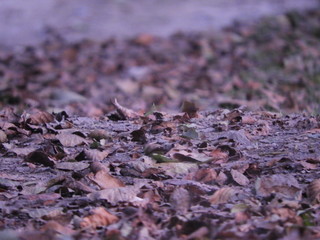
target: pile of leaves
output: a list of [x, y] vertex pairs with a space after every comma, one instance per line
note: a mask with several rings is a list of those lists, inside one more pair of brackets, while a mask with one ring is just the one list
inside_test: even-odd
[[[165, 39], [145, 34], [129, 40], [110, 39], [98, 44], [89, 40], [70, 44], [52, 31], [42, 45], [15, 50], [0, 49], [0, 230], [0, 239], [187, 239], [320, 239], [320, 181], [319, 177], [320, 157], [320, 117], [315, 114], [319, 111], [320, 71], [319, 26], [320, 10], [303, 14], [291, 13], [264, 21], [252, 26], [236, 24], [218, 35], [199, 34], [177, 34]], [[288, 113], [299, 111], [306, 113]]]
[[115, 101], [116, 111], [98, 120], [87, 117], [69, 117], [64, 111], [54, 115], [43, 111], [25, 113], [19, 116], [9, 109], [2, 110], [0, 117], [0, 150], [1, 154], [0, 197], [1, 211], [0, 228], [17, 230], [0, 232], [1, 239], [80, 239], [271, 239], [314, 239], [320, 237], [319, 219], [320, 181], [318, 173], [320, 164], [320, 118], [297, 115], [282, 115], [264, 111], [258, 112], [249, 112], [243, 109], [197, 112], [194, 105], [186, 102], [182, 114], [167, 114], [155, 111], [145, 116], [124, 107]]
[[154, 104], [160, 110], [177, 110], [184, 100], [195, 101], [204, 109], [233, 108], [245, 105], [254, 110], [264, 109], [273, 111], [319, 113], [320, 89], [320, 67], [319, 31], [320, 10], [302, 14], [293, 12], [276, 18], [266, 19], [252, 26], [236, 24], [219, 34], [177, 34], [165, 39], [145, 34], [129, 40], [110, 39], [99, 43], [88, 40], [76, 43], [69, 43], [53, 31], [49, 31], [47, 40], [38, 46], [26, 47], [14, 51], [0, 50], [0, 106], [15, 105], [21, 112], [28, 106], [50, 111], [66, 110], [70, 113], [85, 116], [102, 116], [112, 109], [111, 99], [115, 97], [126, 106], [136, 109], [151, 109]]

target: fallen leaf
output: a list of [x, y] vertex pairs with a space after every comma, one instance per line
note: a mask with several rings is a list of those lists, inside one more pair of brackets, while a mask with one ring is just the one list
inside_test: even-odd
[[320, 179], [316, 179], [309, 184], [307, 188], [307, 193], [310, 200], [313, 204], [316, 203], [320, 203]]
[[175, 210], [180, 214], [185, 214], [188, 210], [191, 204], [191, 199], [190, 195], [188, 191], [182, 187], [177, 187], [173, 192], [170, 197], [170, 202], [174, 210]]
[[56, 136], [56, 137], [60, 142], [63, 146], [68, 147], [72, 147], [80, 145], [84, 143], [85, 143], [85, 139], [77, 135], [68, 133], [61, 133]]
[[93, 149], [89, 149], [84, 151], [86, 155], [88, 158], [89, 159], [93, 161], [101, 161], [105, 159], [109, 154], [109, 151], [107, 150], [99, 151], [101, 150]]
[[92, 173], [88, 174], [87, 177], [95, 183], [102, 189], [115, 188], [123, 187], [125, 186], [123, 182], [120, 180], [114, 177], [104, 170], [100, 170], [94, 174]]
[[295, 178], [294, 176], [287, 174], [289, 175], [277, 174], [279, 175], [264, 176], [260, 178], [258, 178], [255, 184], [255, 188], [258, 195], [261, 196], [266, 197], [273, 193], [277, 194], [278, 195], [288, 197], [288, 198], [299, 199], [301, 198], [301, 188], [298, 182]]
[[54, 120], [54, 116], [51, 114], [45, 111], [39, 111], [35, 113], [30, 115], [26, 120], [26, 123], [29, 123], [35, 125], [39, 125], [52, 122]]
[[126, 108], [122, 106], [118, 103], [117, 99], [114, 99], [114, 101], [112, 101], [113, 104], [116, 108], [118, 113], [123, 117], [125, 118], [123, 119], [129, 119], [141, 117], [144, 115], [139, 114], [136, 112], [130, 109]]
[[205, 183], [209, 183], [215, 180], [216, 180], [217, 176], [217, 172], [213, 169], [209, 168], [202, 168], [195, 172], [190, 174], [185, 178], [188, 179], [193, 179], [193, 180]]
[[232, 177], [234, 181], [240, 185], [245, 186], [247, 186], [250, 182], [248, 178], [244, 175], [238, 171], [233, 169], [232, 168], [231, 173]]
[[54, 162], [51, 160], [49, 158], [46, 153], [45, 153], [41, 151], [37, 150], [28, 154], [25, 159], [28, 162], [39, 164], [50, 167], [54, 167]]
[[46, 231], [56, 231], [54, 232], [59, 233], [66, 236], [70, 236], [76, 233], [75, 232], [73, 229], [72, 229], [66, 226], [61, 225], [61, 224], [56, 221], [48, 221], [41, 229], [41, 230]]
[[86, 227], [95, 228], [100, 227], [107, 226], [114, 223], [118, 221], [119, 219], [118, 217], [108, 212], [105, 208], [101, 207], [99, 207], [92, 210], [92, 214], [84, 218], [83, 219], [80, 223], [80, 227], [83, 228], [88, 228]]
[[124, 186], [126, 187], [114, 188], [110, 188], [99, 191], [94, 192], [88, 195], [88, 196], [91, 200], [95, 200], [104, 199], [106, 200], [113, 205], [115, 205], [119, 203], [120, 202], [134, 202], [139, 201], [137, 202], [144, 200], [136, 196], [140, 192], [140, 187], [132, 186]]
[[60, 162], [56, 164], [56, 168], [59, 169], [63, 170], [76, 171], [80, 171], [85, 169], [89, 167], [89, 165], [88, 163], [78, 162]]
[[186, 101], [184, 101], [181, 108], [182, 112], [186, 113], [189, 117], [193, 118], [197, 116], [197, 112], [199, 109], [194, 102]]
[[6, 133], [4, 131], [0, 130], [0, 143], [3, 143], [7, 141], [8, 139]]
[[215, 192], [214, 193], [209, 199], [209, 201], [213, 204], [221, 204], [229, 202], [232, 198], [234, 196], [239, 192], [233, 188], [229, 187], [224, 187], [222, 188], [221, 188]]

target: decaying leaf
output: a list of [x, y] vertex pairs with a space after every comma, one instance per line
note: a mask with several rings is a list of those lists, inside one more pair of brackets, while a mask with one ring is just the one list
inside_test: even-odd
[[72, 147], [80, 145], [84, 143], [85, 143], [85, 139], [77, 135], [68, 133], [61, 133], [56, 136], [56, 137], [61, 143], [63, 146], [68, 147]]
[[83, 219], [80, 223], [80, 227], [83, 228], [88, 228], [86, 227], [95, 228], [100, 227], [107, 226], [114, 223], [118, 221], [119, 219], [118, 217], [108, 212], [105, 208], [101, 207], [99, 207], [92, 210], [92, 214], [84, 218]]
[[307, 188], [307, 193], [309, 198], [312, 203], [320, 203], [320, 179], [316, 179], [309, 184]]
[[223, 187], [216, 191], [209, 199], [209, 201], [213, 204], [221, 204], [226, 203], [239, 192], [235, 189], [230, 187]]

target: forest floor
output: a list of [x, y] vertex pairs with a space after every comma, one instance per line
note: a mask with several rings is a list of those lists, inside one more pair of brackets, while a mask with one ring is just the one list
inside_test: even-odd
[[310, 11], [302, 14], [293, 12], [281, 16], [265, 19], [254, 25], [234, 24], [218, 35], [181, 33], [165, 38], [144, 34], [125, 40], [109, 39], [99, 43], [87, 40], [76, 43], [70, 43], [51, 30], [43, 43], [14, 51], [2, 48], [0, 52], [0, 212], [0, 239], [222, 239], [320, 239], [319, 215], [320, 189], [319, 171], [320, 163], [320, 48], [319, 11]]

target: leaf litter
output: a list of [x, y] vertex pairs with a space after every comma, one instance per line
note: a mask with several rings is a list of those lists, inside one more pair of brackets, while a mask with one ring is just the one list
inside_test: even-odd
[[315, 239], [320, 237], [319, 220], [319, 175], [320, 155], [319, 140], [320, 118], [316, 114], [289, 113], [303, 110], [309, 113], [317, 113], [319, 71], [316, 67], [319, 53], [317, 48], [319, 12], [315, 10], [305, 14], [291, 13], [272, 19], [267, 19], [254, 26], [233, 25], [218, 37], [201, 34], [176, 34], [166, 40], [147, 35], [128, 40], [107, 40], [101, 44], [88, 41], [69, 43], [51, 36], [40, 46], [24, 48], [20, 53], [0, 54], [0, 72], [4, 82], [0, 90], [0, 212], [0, 238], [20, 239], [257, 239]]

